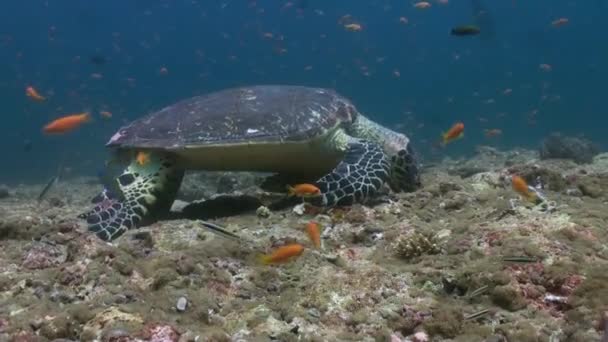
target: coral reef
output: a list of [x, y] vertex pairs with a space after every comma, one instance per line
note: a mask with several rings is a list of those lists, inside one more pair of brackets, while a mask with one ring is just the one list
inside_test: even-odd
[[[598, 341], [606, 326], [608, 245], [606, 201], [608, 188], [608, 154], [597, 154], [588, 165], [565, 160], [541, 160], [535, 151], [503, 151], [480, 146], [477, 156], [466, 160], [445, 160], [424, 170], [424, 187], [413, 193], [392, 194], [379, 204], [322, 210], [301, 206], [276, 206], [269, 204], [279, 198], [258, 187], [262, 175], [189, 173], [172, 216], [126, 234], [111, 244], [96, 239], [75, 216], [89, 208], [89, 199], [99, 191], [96, 181], [87, 178], [63, 181], [39, 204], [36, 199], [42, 185], [10, 185], [10, 196], [0, 199], [0, 341], [285, 341]], [[306, 247], [301, 256], [283, 265], [262, 265], [258, 256], [284, 244], [297, 242]], [[549, 208], [527, 202], [511, 189], [509, 181], [512, 174], [518, 174], [545, 195]], [[209, 233], [195, 218], [200, 207], [216, 214], [210, 220], [242, 238], [240, 243]], [[321, 248], [315, 249], [303, 229], [313, 219], [322, 226]], [[218, 215], [222, 207], [247, 203], [246, 210]]]

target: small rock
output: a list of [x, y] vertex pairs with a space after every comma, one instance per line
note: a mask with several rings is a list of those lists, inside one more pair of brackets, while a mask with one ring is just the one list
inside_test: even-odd
[[439, 185], [439, 192], [443, 195], [447, 194], [449, 192], [454, 191], [458, 191], [462, 190], [462, 187], [459, 185], [455, 183], [447, 182], [441, 182]]
[[346, 267], [347, 265], [346, 261], [343, 258], [336, 254], [329, 254], [324, 256], [327, 261], [339, 267]]
[[271, 212], [269, 208], [265, 206], [261, 206], [257, 208], [256, 213], [258, 217], [266, 218], [270, 216]]
[[70, 321], [67, 317], [63, 316], [58, 316], [52, 319], [44, 320], [40, 328], [40, 335], [50, 339], [68, 338], [70, 333], [71, 327]]
[[178, 312], [184, 312], [186, 309], [188, 305], [188, 302], [186, 298], [182, 296], [178, 299], [176, 304], [176, 308]]
[[192, 332], [191, 331], [187, 331], [181, 335], [178, 342], [194, 342], [198, 341], [200, 337]]
[[304, 215], [306, 211], [306, 207], [305, 203], [301, 203], [293, 207], [292, 212], [299, 216], [300, 216]]
[[130, 341], [131, 339], [131, 334], [127, 331], [123, 329], [119, 328], [114, 328], [116, 329], [110, 329], [106, 331], [104, 331], [102, 337], [102, 341]]
[[494, 335], [489, 337], [484, 340], [484, 342], [505, 342], [508, 340], [502, 335]]
[[8, 327], [9, 326], [8, 321], [7, 319], [0, 317], [0, 333], [4, 332]]
[[145, 340], [153, 342], [178, 342], [180, 335], [172, 326], [164, 324], [153, 324], [145, 327], [142, 333]]
[[[6, 341], [19, 342], [33, 342], [44, 341], [44, 339], [38, 336], [31, 332], [22, 330], [12, 335], [12, 338], [8, 339], [6, 339]], [[1, 341], [5, 341], [4, 339]]]
[[412, 341], [415, 342], [427, 342], [430, 340], [428, 334], [427, 334], [424, 332], [416, 332], [412, 337]]
[[526, 307], [527, 304], [525, 299], [521, 293], [517, 289], [513, 287], [508, 285], [502, 286], [496, 286], [491, 293], [491, 298], [494, 303], [499, 306], [507, 310], [512, 311], [517, 311]]
[[50, 206], [60, 208], [65, 206], [66, 204], [62, 199], [55, 197], [50, 197], [48, 200]]
[[602, 193], [601, 188], [588, 185], [584, 183], [582, 183], [578, 185], [578, 189], [579, 189], [582, 195], [593, 198], [597, 198], [601, 197]]
[[452, 198], [448, 200], [445, 201], [442, 209], [444, 209], [448, 211], [462, 209], [467, 203], [467, 198], [461, 195], [457, 195]]
[[577, 188], [566, 189], [566, 195], [575, 197], [579, 197], [583, 196], [583, 194], [581, 190]]
[[307, 313], [310, 317], [317, 319], [319, 319], [321, 316], [320, 312], [315, 308], [312, 308], [308, 310]]
[[132, 314], [121, 312], [117, 307], [111, 307], [98, 313], [90, 320], [86, 323], [82, 329], [81, 340], [91, 340], [100, 339], [104, 331], [107, 331], [111, 329], [116, 329], [126, 325], [131, 326], [136, 326], [143, 323], [143, 319], [139, 316]]
[[195, 269], [195, 263], [193, 259], [187, 256], [181, 256], [176, 262], [176, 270], [179, 274], [184, 276], [187, 275], [191, 274]]
[[63, 291], [55, 290], [50, 294], [49, 299], [53, 302], [55, 302], [65, 304], [71, 303], [75, 301], [76, 300], [75, 296], [72, 295]]
[[30, 269], [42, 269], [58, 265], [64, 263], [67, 259], [68, 254], [67, 247], [65, 246], [41, 242], [36, 242], [31, 245], [26, 252], [23, 258], [23, 267]]

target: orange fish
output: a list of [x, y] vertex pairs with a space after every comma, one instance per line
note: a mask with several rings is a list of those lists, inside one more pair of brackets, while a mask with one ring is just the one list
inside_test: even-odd
[[464, 125], [462, 122], [458, 122], [453, 125], [448, 131], [442, 134], [442, 145], [445, 145], [444, 146], [453, 141], [462, 138], [464, 135]]
[[310, 184], [298, 184], [292, 187], [290, 186], [287, 186], [289, 196], [310, 197], [312, 197], [320, 195], [321, 193], [320, 189], [314, 185]]
[[260, 256], [260, 261], [264, 264], [270, 264], [283, 263], [289, 261], [293, 257], [301, 255], [304, 250], [304, 246], [299, 244], [295, 243], [280, 247], [270, 254]]
[[306, 232], [314, 246], [318, 249], [321, 245], [320, 232], [320, 228], [318, 223], [314, 221], [310, 221], [306, 226]]
[[527, 200], [531, 202], [535, 202], [536, 200], [536, 194], [530, 190], [526, 181], [521, 177], [517, 175], [513, 175], [512, 178], [512, 188], [519, 194]]
[[40, 102], [46, 100], [46, 97], [41, 96], [37, 91], [36, 89], [31, 86], [27, 86], [29, 87], [26, 87], [26, 96], [35, 101], [39, 101]]
[[62, 117], [53, 121], [46, 125], [43, 129], [44, 132], [50, 134], [60, 134], [69, 132], [76, 129], [81, 125], [91, 120], [89, 113], [85, 113], [70, 115]]
[[138, 164], [142, 166], [146, 164], [150, 161], [150, 157], [148, 152], [145, 152], [141, 151], [137, 153], [136, 160]]

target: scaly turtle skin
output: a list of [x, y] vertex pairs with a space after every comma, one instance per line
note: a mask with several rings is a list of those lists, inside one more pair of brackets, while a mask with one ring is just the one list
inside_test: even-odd
[[[394, 191], [412, 191], [420, 185], [418, 167], [408, 138], [371, 121], [358, 112], [352, 103], [332, 90], [297, 86], [264, 85], [229, 89], [187, 99], [143, 117], [120, 129], [106, 145], [116, 149], [119, 155], [127, 155], [131, 162], [109, 187], [118, 189], [119, 194], [112, 194], [107, 187], [94, 199], [95, 207], [89, 212], [80, 216], [87, 219], [89, 229], [105, 240], [112, 240], [131, 228], [144, 225], [158, 214], [166, 213], [173, 202], [186, 169], [272, 172], [296, 178], [315, 179], [323, 195], [311, 200], [313, 204], [321, 206], [347, 205], [364, 202], [371, 197], [387, 182]], [[143, 151], [150, 159], [144, 163], [137, 161], [136, 154]]]

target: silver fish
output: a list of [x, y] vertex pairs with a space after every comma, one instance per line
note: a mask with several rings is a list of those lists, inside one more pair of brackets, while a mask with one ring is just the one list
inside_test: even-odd
[[226, 230], [226, 229], [212, 223], [205, 221], [199, 220], [198, 222], [202, 224], [208, 231], [224, 238], [240, 242], [241, 240], [239, 236]]
[[39, 204], [42, 200], [43, 200], [51, 189], [58, 183], [62, 176], [63, 166], [63, 162], [59, 167], [55, 176], [50, 179], [39, 195], [37, 200]]

